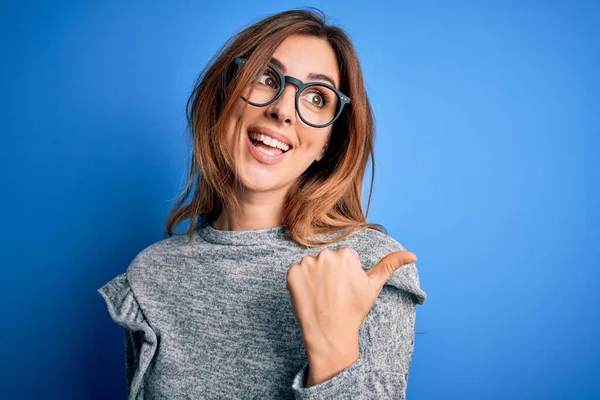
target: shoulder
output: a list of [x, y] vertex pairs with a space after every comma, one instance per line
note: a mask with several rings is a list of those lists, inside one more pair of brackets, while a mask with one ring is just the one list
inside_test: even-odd
[[[398, 251], [405, 251], [406, 249], [398, 240], [387, 234], [371, 228], [367, 228], [337, 243], [337, 248], [350, 247], [357, 251], [360, 257], [362, 266], [364, 270], [368, 270], [377, 264], [385, 255]], [[386, 285], [388, 285], [412, 295], [416, 303], [423, 304], [426, 299], [426, 293], [421, 289], [419, 275], [416, 263], [411, 263], [403, 266], [394, 273]]]
[[188, 260], [198, 254], [201, 244], [195, 235], [189, 242], [187, 234], [172, 236], [153, 243], [144, 248], [133, 258], [126, 271], [127, 277], [134, 289], [140, 291], [151, 286], [157, 288], [170, 282], [177, 281], [189, 262]]
[[189, 246], [187, 235], [175, 235], [150, 244], [137, 253], [137, 254], [134, 258], [130, 267], [140, 264], [151, 262], [157, 259], [162, 259], [169, 256], [176, 256], [181, 255], [182, 257], [185, 253], [186, 246]]
[[352, 247], [361, 255], [368, 259], [376, 260], [378, 261], [383, 257], [391, 252], [402, 251], [406, 250], [402, 244], [390, 235], [371, 228], [366, 228], [343, 240], [337, 243], [336, 242], [337, 247]]
[[352, 237], [363, 242], [366, 246], [374, 246], [378, 251], [382, 250], [390, 252], [395, 251], [401, 251], [406, 250], [404, 246], [398, 241], [394, 238], [388, 234], [382, 232], [371, 228], [367, 228], [362, 230], [358, 233]]

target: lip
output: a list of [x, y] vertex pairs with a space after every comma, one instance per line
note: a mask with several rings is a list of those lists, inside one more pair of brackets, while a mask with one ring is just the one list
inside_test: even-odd
[[278, 155], [272, 156], [266, 154], [257, 149], [252, 142], [249, 135], [246, 135], [246, 141], [250, 152], [253, 157], [259, 162], [265, 164], [272, 165], [277, 163], [281, 161], [286, 154], [293, 150], [291, 148], [286, 152]]
[[254, 132], [259, 132], [269, 136], [277, 140], [290, 146], [290, 151], [293, 147], [290, 140], [285, 136], [267, 128], [262, 126], [251, 126], [247, 128], [247, 133]]

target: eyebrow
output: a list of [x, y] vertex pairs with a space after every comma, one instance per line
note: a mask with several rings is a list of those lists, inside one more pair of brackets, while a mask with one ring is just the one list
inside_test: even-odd
[[[337, 88], [335, 81], [329, 76], [325, 74], [312, 72], [310, 73], [309, 73], [307, 78], [311, 80], [316, 80], [325, 81], [331, 84], [332, 86]], [[272, 65], [279, 69], [283, 72], [285, 73], [286, 69], [282, 62], [274, 57], [272, 57], [270, 61]]]

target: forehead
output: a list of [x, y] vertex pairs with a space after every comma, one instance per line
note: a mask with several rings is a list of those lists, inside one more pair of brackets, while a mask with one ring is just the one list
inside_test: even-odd
[[285, 74], [294, 76], [305, 81], [308, 75], [314, 73], [327, 75], [333, 78], [338, 86], [339, 84], [339, 72], [337, 60], [334, 50], [326, 40], [319, 38], [309, 36], [297, 35], [293, 35], [286, 38], [278, 47], [272, 56], [280, 61], [285, 68]]

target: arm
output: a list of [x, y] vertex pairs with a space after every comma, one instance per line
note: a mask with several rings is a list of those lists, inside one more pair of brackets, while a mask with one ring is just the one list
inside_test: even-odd
[[414, 345], [414, 332], [416, 313], [416, 301], [412, 294], [386, 284], [381, 292], [375, 305], [367, 316], [359, 331], [359, 356], [357, 360], [329, 379], [311, 386], [306, 387], [306, 381], [310, 373], [310, 360], [295, 377], [292, 386], [296, 399], [380, 399], [404, 399], [409, 369], [411, 364]]
[[339, 351], [328, 353], [320, 353], [313, 356], [308, 354], [309, 363], [308, 374], [306, 382], [306, 387], [308, 388], [328, 380], [350, 366], [359, 359], [359, 342], [358, 337], [350, 343]]
[[104, 285], [98, 291], [105, 300], [111, 319], [126, 330], [124, 337], [127, 387], [130, 399], [136, 399], [144, 396], [144, 378], [150, 364], [157, 350], [158, 340], [157, 336], [147, 321], [131, 289], [125, 273], [123, 273]]
[[140, 331], [132, 331], [125, 328], [124, 333], [125, 366], [126, 372], [127, 393], [130, 393], [131, 389], [131, 384], [137, 368], [139, 361], [140, 350], [142, 346], [142, 340]]

